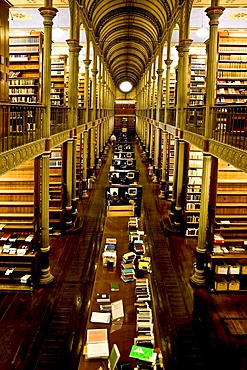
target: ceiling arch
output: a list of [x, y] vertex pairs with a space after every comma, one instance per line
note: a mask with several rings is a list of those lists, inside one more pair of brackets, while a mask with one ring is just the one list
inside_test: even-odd
[[148, 65], [157, 50], [157, 46], [165, 37], [169, 23], [178, 9], [180, 0], [134, 0], [130, 1], [126, 0], [82, 0], [81, 8], [83, 8], [83, 17], [91, 31], [96, 42], [98, 43], [109, 72], [114, 82], [117, 86], [125, 79], [130, 81], [135, 87], [140, 80]]

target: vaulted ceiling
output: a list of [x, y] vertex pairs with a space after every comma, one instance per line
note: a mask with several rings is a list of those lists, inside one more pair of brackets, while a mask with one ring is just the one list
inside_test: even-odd
[[131, 1], [125, 0], [82, 0], [81, 8], [86, 19], [89, 27], [92, 31], [95, 39], [99, 46], [108, 69], [112, 77], [117, 86], [124, 80], [128, 80], [135, 86], [140, 79], [150, 60], [155, 53], [157, 46], [164, 38], [167, 32], [168, 26], [172, 21], [178, 9], [178, 0], [135, 0]]

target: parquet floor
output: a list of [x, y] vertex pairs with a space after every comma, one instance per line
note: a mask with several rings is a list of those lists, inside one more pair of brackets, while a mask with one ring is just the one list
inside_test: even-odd
[[[81, 230], [76, 234], [53, 238], [50, 242], [51, 246], [50, 264], [54, 281], [49, 287], [39, 287], [32, 293], [0, 292], [0, 370], [77, 370], [83, 346], [91, 297], [95, 278], [95, 267], [98, 260], [105, 224], [105, 187], [107, 183], [111, 156], [111, 152], [97, 175], [97, 179], [88, 199], [79, 201], [78, 208], [83, 220]], [[163, 231], [161, 221], [169, 210], [169, 203], [158, 198], [158, 186], [149, 180], [146, 162], [142, 162], [139, 152], [136, 148], [137, 167], [140, 171], [140, 183], [143, 187], [143, 207], [142, 211], [147, 239], [148, 250], [152, 259], [152, 285], [159, 326], [159, 334], [166, 370], [247, 370], [247, 339], [245, 322], [247, 315], [247, 294], [211, 294], [208, 289], [192, 287], [189, 282], [189, 278], [193, 271], [193, 263], [195, 259], [195, 240], [176, 236], [167, 237]]]

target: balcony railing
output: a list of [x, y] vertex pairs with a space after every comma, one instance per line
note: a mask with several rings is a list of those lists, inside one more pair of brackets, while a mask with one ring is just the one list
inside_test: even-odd
[[186, 108], [186, 130], [196, 133], [200, 135], [204, 135], [205, 131], [205, 107], [190, 107]]
[[54, 134], [64, 131], [68, 129], [68, 107], [60, 106], [51, 106], [50, 125], [50, 131], [51, 135]]
[[229, 105], [227, 106], [217, 106], [212, 109], [214, 129], [213, 130], [213, 138], [218, 141], [232, 146], [239, 149], [246, 150], [247, 148], [247, 105]]
[[174, 107], [170, 108], [168, 108], [167, 111], [167, 124], [168, 124], [175, 127], [176, 125], [176, 108]]
[[0, 148], [1, 152], [3, 152], [34, 141], [39, 140], [42, 136], [42, 132], [41, 132], [44, 108], [42, 106], [35, 104], [0, 104]]

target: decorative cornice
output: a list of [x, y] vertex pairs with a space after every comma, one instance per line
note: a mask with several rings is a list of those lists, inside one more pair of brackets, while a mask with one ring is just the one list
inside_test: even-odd
[[214, 140], [210, 140], [209, 145], [209, 153], [229, 163], [235, 167], [245, 172], [247, 172], [247, 152], [243, 150], [238, 149], [231, 146], [226, 145]]
[[205, 150], [205, 138], [202, 136], [192, 132], [184, 130], [183, 133], [183, 139], [188, 142], [194, 145], [199, 148], [203, 151]]
[[45, 145], [46, 141], [47, 140], [43, 139], [38, 141], [18, 147], [7, 152], [5, 152], [0, 154], [0, 175], [2, 175], [7, 172], [20, 165], [27, 161], [32, 159], [42, 154], [45, 150]]

